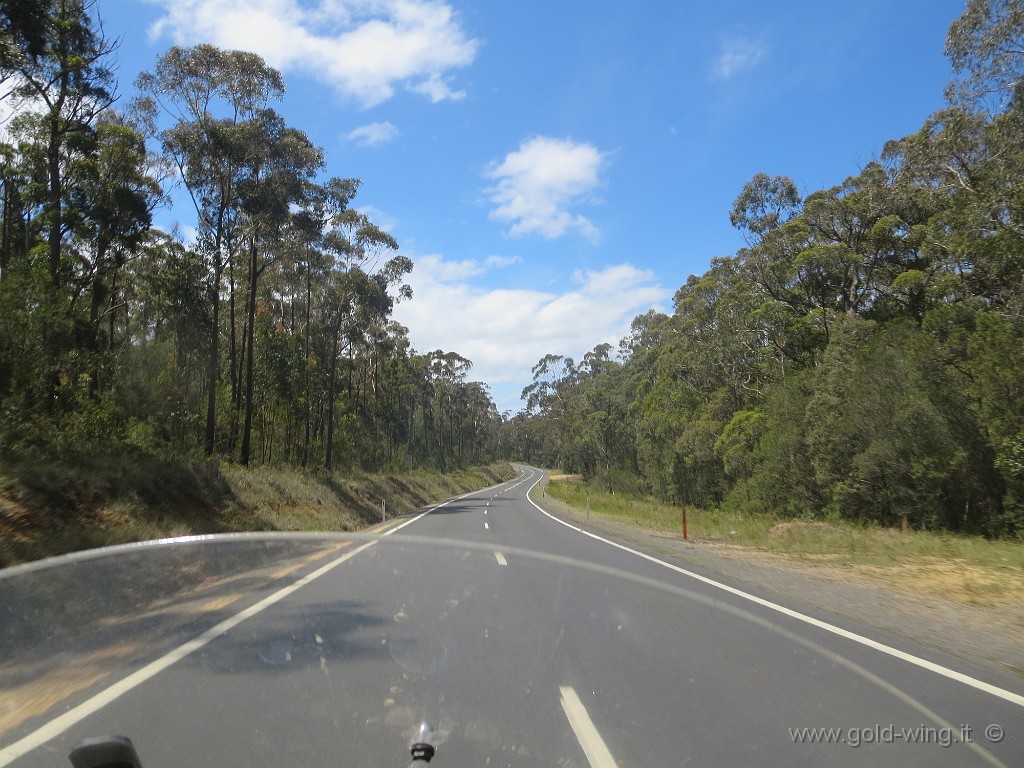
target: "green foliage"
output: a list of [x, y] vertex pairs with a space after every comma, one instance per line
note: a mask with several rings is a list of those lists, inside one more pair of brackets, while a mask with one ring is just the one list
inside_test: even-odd
[[[16, 76], [12, 117], [0, 157], [0, 456], [68, 456], [131, 445], [155, 455], [211, 454], [254, 463], [363, 469], [480, 464], [497, 454], [580, 473], [610, 492], [626, 490], [738, 514], [836, 518], [1011, 536], [1024, 530], [1024, 106], [1021, 101], [1020, 0], [971, 0], [946, 41], [955, 72], [950, 105], [927, 119], [919, 132], [887, 144], [882, 157], [835, 186], [803, 195], [787, 177], [757, 174], [741, 191], [729, 215], [749, 244], [680, 287], [670, 317], [653, 312], [637, 317], [616, 358], [609, 344], [599, 344], [579, 361], [550, 353], [537, 362], [521, 415], [499, 415], [484, 385], [468, 380], [473, 363], [450, 351], [417, 352], [392, 316], [395, 303], [412, 295], [403, 279], [413, 267], [392, 237], [352, 207], [361, 182], [336, 176], [321, 183], [324, 153], [269, 106], [285, 92], [282, 75], [254, 54], [204, 45], [171, 49], [138, 81], [145, 95], [126, 116], [111, 109], [117, 82], [106, 62], [111, 51], [86, 2], [26, 2], [2, 22], [1, 76]], [[176, 175], [195, 203], [199, 234], [193, 247], [151, 228], [152, 213]]]
[[822, 515], [823, 499], [809, 456], [805, 416], [812, 394], [813, 371], [806, 371], [789, 376], [774, 386], [762, 404], [752, 411], [739, 411], [714, 447], [727, 463], [733, 483], [723, 503], [724, 508], [755, 514], [779, 514], [796, 517], [812, 518]]
[[596, 372], [552, 354], [542, 359], [525, 394], [529, 410], [515, 425], [516, 435], [528, 435], [529, 450], [587, 478], [633, 473], [633, 485], [663, 499], [742, 513], [840, 519], [1010, 537], [1024, 532], [1024, 383], [1024, 114], [1020, 0], [970, 0], [963, 16], [950, 29], [946, 48], [955, 69], [950, 105], [929, 117], [919, 132], [888, 144], [882, 157], [834, 187], [801, 195], [788, 177], [758, 174], [742, 188], [729, 215], [749, 244], [732, 257], [714, 259], [704, 275], [690, 277], [677, 293], [672, 317], [638, 316], [631, 335], [621, 343], [622, 362]]
[[954, 483], [965, 470], [965, 454], [955, 439], [947, 416], [929, 397], [929, 386], [908, 345], [909, 338], [916, 332], [913, 325], [893, 324], [880, 331], [868, 322], [852, 320], [841, 325], [816, 376], [815, 391], [807, 407], [808, 447], [816, 478], [827, 499], [826, 511], [841, 517], [877, 521], [892, 526], [904, 515], [916, 527], [958, 527], [957, 510], [944, 509], [948, 483]]
[[735, 412], [716, 442], [714, 448], [715, 455], [719, 457], [726, 474], [733, 482], [750, 478], [753, 473], [754, 466], [751, 460], [752, 453], [765, 432], [764, 414], [756, 409], [744, 409]]
[[[169, 50], [138, 81], [144, 95], [124, 115], [111, 109], [117, 81], [106, 63], [114, 46], [103, 38], [91, 2], [26, 2], [1, 21], [0, 75], [16, 84], [6, 104], [15, 112], [0, 148], [0, 453], [10, 459], [140, 451], [173, 459], [206, 453], [247, 463], [372, 470], [426, 465], [448, 469], [489, 462], [495, 452], [500, 418], [485, 386], [468, 380], [471, 362], [451, 352], [417, 353], [391, 316], [396, 302], [412, 296], [404, 279], [414, 266], [391, 236], [351, 206], [361, 182], [334, 176], [321, 183], [325, 153], [269, 106], [285, 94], [282, 75], [255, 54], [203, 45]], [[193, 245], [151, 228], [152, 213], [178, 181], [195, 204], [198, 234]]]
[[1016, 323], [998, 314], [987, 311], [978, 313], [975, 319], [975, 332], [968, 341], [966, 369], [969, 376], [968, 393], [973, 399], [980, 423], [985, 427], [988, 447], [993, 455], [994, 466], [1006, 488], [1002, 509], [992, 526], [1004, 533], [1024, 529], [1024, 474], [1021, 463], [1024, 426], [1024, 338], [1019, 319]]
[[717, 505], [723, 498], [726, 488], [726, 476], [723, 462], [713, 449], [726, 425], [719, 417], [722, 412], [713, 401], [697, 411], [685, 425], [675, 444], [674, 482], [676, 489], [676, 496], [681, 503], [707, 507]]
[[969, 0], [964, 14], [951, 25], [946, 41], [945, 50], [958, 76], [951, 84], [947, 92], [951, 100], [958, 100], [977, 106], [994, 100], [997, 108], [1021, 97], [1024, 66], [1024, 4], [1017, 0]]

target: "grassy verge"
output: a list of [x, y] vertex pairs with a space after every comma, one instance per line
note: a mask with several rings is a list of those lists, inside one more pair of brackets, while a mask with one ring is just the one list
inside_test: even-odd
[[[1024, 601], [1024, 544], [1018, 541], [994, 541], [956, 534], [898, 530], [840, 522], [808, 522], [687, 508], [687, 522], [689, 539], [714, 546], [727, 546], [817, 567], [842, 569], [875, 580], [969, 602], [988, 604]], [[583, 514], [589, 497], [592, 515], [659, 534], [682, 538], [681, 508], [656, 501], [607, 492], [572, 477], [549, 480], [546, 492]]]
[[318, 531], [349, 531], [362, 529], [381, 521], [381, 500], [386, 501], [389, 517], [456, 495], [510, 479], [516, 474], [507, 463], [449, 473], [418, 471], [390, 474], [303, 472], [292, 469], [269, 467], [248, 468], [217, 462], [172, 460], [137, 451], [116, 455], [84, 455], [61, 461], [26, 461], [0, 465], [0, 567], [62, 553], [106, 545], [171, 536], [221, 532], [309, 530]]

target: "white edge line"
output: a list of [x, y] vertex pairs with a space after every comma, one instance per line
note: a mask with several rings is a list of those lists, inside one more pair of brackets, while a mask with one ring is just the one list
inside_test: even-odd
[[1024, 696], [993, 685], [882, 643], [740, 590], [592, 533], [552, 515], [535, 503], [529, 494], [544, 477], [542, 472], [540, 477], [527, 492], [527, 499], [535, 508], [554, 521], [582, 534], [699, 581], [780, 613], [940, 675], [964, 684], [1024, 708]]
[[594, 725], [581, 701], [573, 688], [569, 686], [560, 686], [561, 704], [572, 729], [577, 738], [592, 768], [617, 768], [614, 760], [603, 739]]
[[175, 663], [181, 660], [247, 619], [261, 612], [356, 555], [377, 543], [372, 540], [347, 553], [223, 621], [117, 682], [0, 751], [0, 766], [5, 766], [52, 739], [58, 736], [88, 716], [114, 701]]
[[[85, 718], [106, 706], [249, 618], [258, 614], [351, 558], [376, 544], [375, 540], [367, 542], [223, 621], [103, 690], [0, 751], [0, 768], [6, 766], [66, 731]], [[439, 508], [482, 491], [474, 491], [434, 506], [380, 535], [387, 536], [415, 522]], [[509, 482], [505, 482], [481, 490], [486, 491]]]

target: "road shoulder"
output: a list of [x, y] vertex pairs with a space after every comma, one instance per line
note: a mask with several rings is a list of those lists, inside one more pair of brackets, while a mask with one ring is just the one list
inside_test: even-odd
[[748, 548], [682, 540], [681, 536], [648, 531], [595, 515], [591, 517], [544, 493], [547, 477], [531, 493], [533, 500], [551, 514], [580, 527], [680, 565], [689, 565], [786, 600], [818, 608], [976, 662], [986, 662], [1024, 677], [1024, 645], [1020, 641], [1024, 628], [1024, 606], [966, 604], [913, 590], [897, 588], [836, 567], [800, 563], [785, 557]]

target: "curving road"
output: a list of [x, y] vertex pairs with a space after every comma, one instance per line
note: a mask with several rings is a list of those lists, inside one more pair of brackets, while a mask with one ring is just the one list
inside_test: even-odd
[[[595, 536], [548, 516], [528, 495], [543, 474], [522, 466], [516, 480], [450, 501], [391, 529], [384, 538], [350, 543], [274, 573], [274, 579], [234, 580], [230, 590], [212, 593], [156, 640], [106, 673], [68, 690], [0, 734], [0, 766], [66, 766], [68, 749], [87, 736], [119, 732], [132, 736], [147, 768], [190, 766], [405, 766], [405, 746], [416, 725], [426, 720], [443, 740], [432, 766], [817, 766], [824, 765], [963, 766], [1024, 764], [1024, 682], [997, 669], [975, 665], [801, 605], [785, 604], [749, 585], [735, 584]], [[71, 637], [65, 650], [47, 639], [58, 672], [86, 641]], [[0, 692], [0, 717], [23, 705], [12, 688]]]

